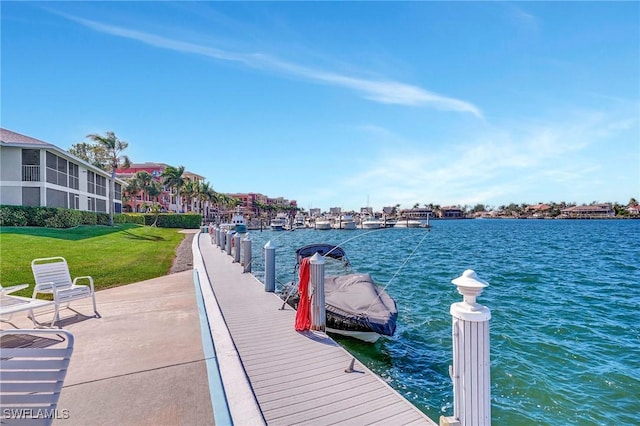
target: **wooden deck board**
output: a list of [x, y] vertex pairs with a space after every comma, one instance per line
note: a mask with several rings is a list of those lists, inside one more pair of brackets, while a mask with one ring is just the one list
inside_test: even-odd
[[315, 425], [344, 424], [354, 425], [377, 424], [395, 425], [408, 424], [436, 425], [425, 415], [356, 360], [355, 367], [358, 372], [348, 373], [344, 372], [353, 357], [327, 335], [311, 332], [299, 333], [294, 330], [295, 311], [288, 306], [282, 311], [282, 301], [271, 293], [265, 292], [262, 284], [249, 274], [243, 274], [240, 264], [234, 264], [231, 257], [211, 244], [209, 236], [200, 234], [199, 246], [215, 296], [265, 420], [270, 425], [310, 424]]

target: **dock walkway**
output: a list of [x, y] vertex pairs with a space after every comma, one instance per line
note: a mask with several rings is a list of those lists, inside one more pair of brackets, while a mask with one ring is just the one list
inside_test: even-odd
[[[200, 234], [193, 240], [194, 268], [203, 270], [198, 272], [203, 290], [210, 283], [222, 324], [216, 323], [216, 315], [207, 306], [207, 313], [230, 411], [235, 423], [241, 424], [233, 413], [241, 411], [246, 414], [252, 393], [255, 397], [255, 408], [262, 421], [269, 425], [311, 424], [316, 425], [342, 424], [357, 425], [377, 424], [394, 425], [436, 425], [429, 418], [363, 365], [356, 360], [353, 373], [344, 372], [354, 357], [324, 333], [309, 332], [301, 333], [294, 331], [295, 310], [287, 306], [282, 310], [283, 301], [272, 293], [265, 292], [263, 284], [250, 274], [242, 272], [242, 267], [218, 247], [212, 244], [208, 234]], [[230, 376], [225, 379], [225, 371], [234, 368], [228, 365], [241, 366], [246, 377]], [[233, 348], [215, 335], [226, 325]], [[242, 394], [244, 408], [234, 410], [234, 399]], [[248, 392], [236, 389], [245, 385]]]

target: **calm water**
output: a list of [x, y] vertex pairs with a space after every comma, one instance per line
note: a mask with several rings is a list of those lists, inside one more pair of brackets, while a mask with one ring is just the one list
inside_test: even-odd
[[457, 221], [433, 221], [431, 232], [421, 229], [388, 229], [376, 231], [330, 231], [298, 230], [294, 232], [251, 231], [254, 250], [254, 274], [262, 280], [264, 267], [261, 249], [269, 239], [276, 245], [277, 280], [282, 283], [293, 280], [294, 248], [313, 242], [342, 244], [356, 270], [371, 273], [378, 283], [389, 284], [387, 290], [397, 301], [399, 312], [398, 330], [394, 338], [383, 338], [373, 346], [349, 339], [339, 339], [340, 343], [436, 422], [441, 415], [452, 415], [452, 385], [448, 375], [452, 354], [450, 304], [462, 300], [451, 281], [470, 267], [491, 284], [477, 300], [492, 310], [491, 331], [492, 418], [495, 424], [514, 425], [625, 425], [640, 424], [640, 221], [461, 220]]

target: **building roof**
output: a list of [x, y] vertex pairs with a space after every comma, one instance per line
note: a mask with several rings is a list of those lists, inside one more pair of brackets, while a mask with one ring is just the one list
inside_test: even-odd
[[529, 206], [528, 205], [527, 210], [536, 211], [542, 211], [549, 210], [551, 207], [549, 205], [540, 203], [540, 204]]
[[[21, 148], [28, 148], [39, 149], [46, 148], [59, 153], [82, 164], [89, 169], [110, 179], [111, 175], [110, 173], [95, 166], [59, 147], [53, 144], [3, 128], [0, 128], [0, 145], [6, 145]], [[116, 179], [120, 184], [125, 183], [117, 178]]]
[[577, 213], [590, 212], [612, 212], [612, 206], [607, 203], [603, 204], [588, 205], [574, 206], [570, 207], [560, 210], [564, 213], [569, 212]]
[[4, 144], [12, 144], [24, 146], [29, 145], [41, 147], [53, 147], [53, 145], [44, 141], [21, 134], [12, 131], [4, 128], [0, 128], [0, 142]]

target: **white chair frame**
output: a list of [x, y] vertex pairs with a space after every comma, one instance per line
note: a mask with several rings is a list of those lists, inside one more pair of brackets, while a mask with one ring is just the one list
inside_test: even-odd
[[[99, 317], [95, 299], [94, 282], [92, 276], [83, 276], [77, 277], [72, 281], [66, 260], [62, 257], [51, 257], [45, 258], [34, 259], [31, 264], [35, 282], [33, 296], [34, 300], [38, 294], [52, 294], [55, 307], [54, 323], [59, 320], [59, 315], [60, 305], [66, 303], [68, 308], [72, 301], [88, 297], [92, 298], [94, 313]], [[80, 280], [89, 282], [87, 284], [77, 284]]]
[[50, 329], [20, 329], [0, 331], [0, 342], [8, 335], [26, 335], [40, 337], [55, 335], [62, 338], [62, 347], [57, 343], [50, 347], [34, 347], [2, 348], [0, 360], [0, 398], [2, 402], [3, 416], [2, 424], [39, 424], [50, 425], [58, 415], [57, 406], [73, 350], [74, 338], [72, 334], [66, 330]]

